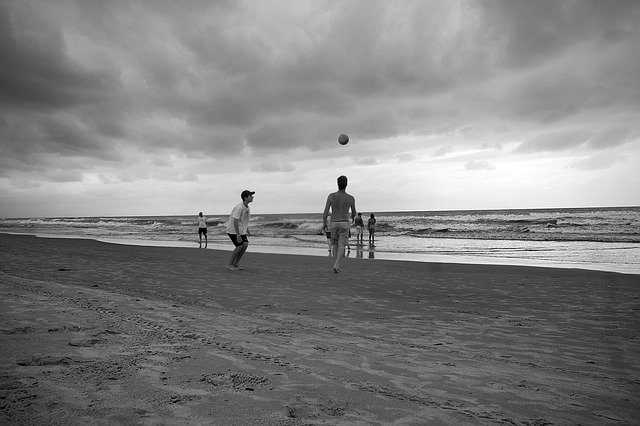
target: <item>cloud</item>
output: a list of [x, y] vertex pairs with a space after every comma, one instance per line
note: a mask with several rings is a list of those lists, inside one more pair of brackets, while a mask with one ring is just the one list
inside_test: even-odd
[[[240, 154], [246, 146], [254, 150], [319, 149], [336, 134], [347, 130], [354, 139], [381, 139], [426, 130], [424, 117], [435, 120], [445, 103], [435, 109], [429, 98], [492, 81], [506, 81], [501, 67], [522, 69], [534, 59], [544, 59], [538, 71], [524, 70], [526, 81], [513, 80], [512, 87], [493, 87], [493, 94], [477, 90], [475, 102], [502, 102], [505, 111], [546, 120], [545, 114], [557, 119], [575, 111], [573, 106], [583, 104], [592, 91], [588, 81], [546, 65], [568, 53], [573, 45], [594, 42], [624, 43], [628, 38], [627, 21], [611, 13], [595, 21], [619, 37], [608, 40], [599, 25], [583, 23], [592, 12], [605, 13], [595, 4], [565, 6], [554, 2], [544, 7], [523, 2], [499, 2], [488, 4], [409, 2], [398, 4], [383, 2], [352, 2], [338, 9], [305, 2], [296, 7], [278, 8], [283, 4], [243, 4], [185, 2], [179, 9], [166, 4], [108, 2], [103, 4], [64, 2], [62, 8], [27, 2], [25, 6], [5, 5], [3, 37], [8, 44], [4, 87], [22, 87], [11, 80], [21, 76], [34, 77], [23, 87], [43, 87], [56, 93], [22, 91], [23, 96], [6, 91], [12, 102], [36, 102], [35, 92], [43, 95], [38, 104], [64, 110], [90, 132], [145, 151], [176, 148], [184, 152], [230, 155]], [[161, 123], [181, 120], [184, 126], [175, 130]], [[478, 114], [458, 104], [456, 115]], [[624, 2], [622, 12], [633, 6]], [[83, 110], [68, 110], [80, 104]]]
[[483, 143], [480, 145], [480, 149], [485, 150], [502, 150], [503, 148], [503, 144], [501, 143]]
[[437, 149], [433, 155], [436, 157], [438, 157], [446, 155], [451, 153], [454, 151], [453, 147], [452, 147], [448, 145], [440, 147], [438, 150]]
[[15, 108], [49, 111], [53, 109], [75, 107], [95, 102], [116, 86], [116, 80], [106, 72], [86, 68], [68, 56], [63, 31], [59, 28], [53, 26], [38, 14], [32, 13], [33, 3], [14, 2], [10, 3], [3, 2], [0, 6], [0, 43], [3, 47], [0, 51], [0, 105]]
[[540, 2], [532, 2], [524, 0], [492, 2], [488, 4], [483, 3], [476, 6], [485, 29], [485, 36], [479, 41], [488, 43], [495, 55], [495, 60], [505, 65], [517, 68], [529, 67], [562, 54], [580, 44], [593, 41], [605, 45], [623, 40], [636, 31], [632, 29], [637, 18], [638, 6], [634, 0], [623, 0], [616, 3], [615, 7], [597, 0], [591, 0], [568, 3], [562, 1]]
[[271, 161], [264, 161], [259, 163], [252, 166], [252, 171], [272, 173], [277, 172], [283, 172], [287, 173], [295, 171], [295, 166], [291, 163], [287, 162]]
[[579, 146], [589, 141], [592, 135], [590, 131], [583, 129], [564, 129], [558, 131], [545, 133], [534, 137], [520, 144], [515, 151], [519, 153], [548, 152], [561, 151]]
[[466, 170], [474, 171], [477, 170], [494, 170], [495, 166], [485, 161], [472, 160], [465, 163], [464, 168]]
[[[109, 188], [120, 182], [196, 182], [200, 174], [227, 175], [229, 164], [244, 164], [256, 174], [289, 173], [301, 182], [308, 167], [329, 168], [386, 164], [382, 159], [392, 159], [409, 164], [419, 159], [520, 144], [513, 152], [501, 152], [501, 162], [533, 153], [563, 153], [572, 159], [588, 150], [633, 149], [638, 143], [640, 129], [636, 123], [640, 98], [640, 32], [637, 22], [640, 10], [638, 1], [514, 1], [470, 2], [465, 0], [335, 1], [203, 2], [103, 1], [0, 1], [0, 171], [5, 189], [21, 187], [27, 173], [32, 183], [92, 177]], [[338, 134], [347, 133], [352, 138], [347, 150], [336, 151]], [[494, 166], [481, 162], [469, 162], [465, 170], [485, 170]]]
[[77, 182], [82, 182], [83, 178], [83, 175], [77, 171], [64, 171], [62, 170], [51, 174], [49, 180], [52, 182], [60, 183]]
[[619, 146], [634, 140], [638, 140], [640, 137], [640, 132], [634, 132], [628, 127], [612, 127], [596, 134], [588, 142], [588, 147], [595, 149], [606, 149]]
[[374, 166], [380, 164], [379, 160], [377, 158], [373, 157], [364, 157], [360, 158], [356, 158], [355, 161], [356, 164], [366, 166]]
[[566, 129], [561, 129], [540, 134], [522, 143], [516, 148], [515, 152], [520, 153], [549, 152], [558, 152], [576, 148], [592, 150], [602, 150], [611, 149], [633, 141], [637, 141], [640, 137], [640, 132], [634, 130], [629, 126], [613, 126], [600, 130], [601, 126], [597, 126], [596, 130], [592, 129], [592, 125], [584, 125], [580, 128]]
[[618, 154], [608, 153], [602, 153], [598, 154], [594, 154], [571, 163], [568, 167], [578, 170], [585, 171], [601, 170], [610, 168], [614, 166], [617, 162], [622, 161], [622, 157]]
[[400, 154], [396, 154], [395, 157], [399, 162], [411, 162], [416, 160], [416, 158], [414, 155], [406, 153], [402, 153]]

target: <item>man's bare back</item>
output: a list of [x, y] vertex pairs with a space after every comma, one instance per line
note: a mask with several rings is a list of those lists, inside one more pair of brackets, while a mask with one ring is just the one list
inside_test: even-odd
[[[337, 191], [337, 192], [329, 194], [325, 208], [324, 216], [326, 221], [330, 208], [331, 210], [331, 222], [348, 221], [353, 220], [356, 214], [355, 201], [354, 197], [342, 190]], [[351, 210], [351, 215], [349, 211], [349, 210]]]

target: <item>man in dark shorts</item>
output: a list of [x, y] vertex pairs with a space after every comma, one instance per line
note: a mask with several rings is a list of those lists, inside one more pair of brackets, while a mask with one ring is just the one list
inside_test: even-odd
[[247, 249], [249, 244], [248, 235], [251, 235], [248, 227], [249, 223], [250, 215], [249, 203], [253, 201], [253, 196], [254, 192], [245, 189], [241, 194], [242, 202], [235, 206], [232, 211], [227, 226], [227, 232], [229, 237], [235, 246], [234, 250], [227, 266], [227, 268], [233, 271], [241, 270], [239, 263]]
[[207, 218], [203, 216], [203, 212], [200, 212], [198, 218], [197, 217], [198, 222], [198, 226], [199, 242], [201, 247], [202, 241], [202, 237], [204, 234], [205, 242], [205, 248], [208, 242], [207, 237], [207, 226], [206, 222]]

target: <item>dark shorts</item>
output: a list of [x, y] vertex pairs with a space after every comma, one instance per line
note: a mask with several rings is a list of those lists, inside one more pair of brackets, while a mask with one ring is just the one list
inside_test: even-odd
[[[228, 235], [235, 246], [237, 247], [241, 245], [242, 245], [242, 243], [238, 243], [237, 240], [237, 235], [235, 234], [228, 234]], [[248, 235], [241, 235], [241, 238], [244, 244], [249, 242], [247, 236]]]
[[198, 231], [199, 234], [202, 234], [207, 235], [207, 228], [199, 228]]
[[326, 235], [327, 239], [331, 239], [331, 232], [326, 232]]

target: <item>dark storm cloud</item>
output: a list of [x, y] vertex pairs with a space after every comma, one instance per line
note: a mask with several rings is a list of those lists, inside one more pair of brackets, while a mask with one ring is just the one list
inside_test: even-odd
[[43, 170], [37, 166], [41, 162], [48, 164], [55, 164], [59, 157], [88, 157], [103, 160], [121, 160], [121, 155], [112, 144], [112, 140], [103, 138], [96, 134], [92, 128], [86, 126], [76, 115], [59, 112], [50, 114], [37, 112], [20, 114], [13, 111], [5, 116], [10, 125], [0, 127], [0, 137], [2, 141], [0, 152], [4, 157], [13, 159], [12, 168], [32, 167], [36, 170]]
[[48, 25], [46, 21], [41, 20], [31, 14], [29, 4], [10, 2], [13, 7], [10, 11], [7, 3], [0, 3], [0, 74], [0, 104], [7, 106], [39, 110], [47, 110], [72, 107], [96, 101], [113, 87], [114, 81], [107, 73], [88, 70], [76, 63], [67, 56], [65, 43], [61, 31]]
[[[92, 108], [112, 91], [118, 88], [116, 80], [106, 72], [91, 70], [76, 62], [67, 55], [67, 47], [61, 30], [54, 27], [34, 11], [38, 3], [4, 2], [0, 4], [0, 63], [0, 128], [1, 152], [3, 157], [12, 159], [7, 169], [43, 171], [42, 164], [55, 167], [58, 155], [69, 156], [83, 156], [113, 159], [119, 157], [112, 147], [104, 146], [96, 133], [96, 128], [83, 122], [83, 109]], [[78, 173], [68, 172], [65, 176], [72, 176], [77, 177]], [[88, 117], [99, 121], [100, 114]], [[109, 121], [108, 126], [115, 126]]]
[[470, 2], [477, 8], [485, 28], [485, 36], [482, 40], [492, 47], [496, 62], [517, 68], [534, 66], [583, 43], [596, 43], [605, 46], [610, 43], [616, 43], [630, 36], [637, 36], [637, 25], [640, 13], [637, 0], [622, 0], [613, 2], [598, 0], [573, 0], [559, 1], [543, 0], [539, 1], [516, 0], [512, 1]]
[[513, 83], [510, 90], [498, 96], [496, 108], [507, 105], [504, 114], [545, 123], [558, 121], [586, 110], [596, 110], [614, 105], [625, 105], [637, 111], [640, 100], [640, 81], [637, 77], [640, 66], [640, 3], [634, 0], [609, 2], [605, 1], [531, 1], [520, 0], [504, 2], [475, 2], [486, 28], [486, 35], [481, 40], [493, 47], [492, 64], [495, 70], [519, 72], [528, 78]]
[[250, 133], [247, 140], [249, 146], [255, 147], [263, 149], [289, 147], [294, 147], [302, 145], [306, 142], [309, 130], [300, 125], [296, 125], [279, 123], [275, 124], [267, 123], [255, 131]]
[[[640, 56], [639, 3], [634, 1], [400, 1], [239, 2], [17, 1], [0, 2], [0, 154], [20, 161], [2, 164], [9, 169], [14, 164], [57, 164], [51, 156], [78, 157], [130, 166], [131, 155], [174, 154], [190, 158], [215, 158], [326, 149], [339, 133], [349, 133], [354, 143], [396, 137], [403, 134], [429, 135], [467, 129], [488, 119], [516, 132], [521, 124], [555, 126], [521, 144], [517, 152], [557, 151], [578, 147], [605, 149], [637, 138], [637, 129], [598, 131], [581, 127], [582, 113], [605, 110], [638, 112], [640, 101]], [[455, 142], [435, 155], [452, 152]], [[275, 167], [256, 162], [263, 171]], [[291, 171], [295, 168], [276, 166], [276, 170]], [[623, 117], [620, 128], [629, 128]]]
[[57, 170], [50, 173], [49, 177], [49, 181], [59, 183], [78, 182], [82, 182], [82, 174], [77, 171]]

